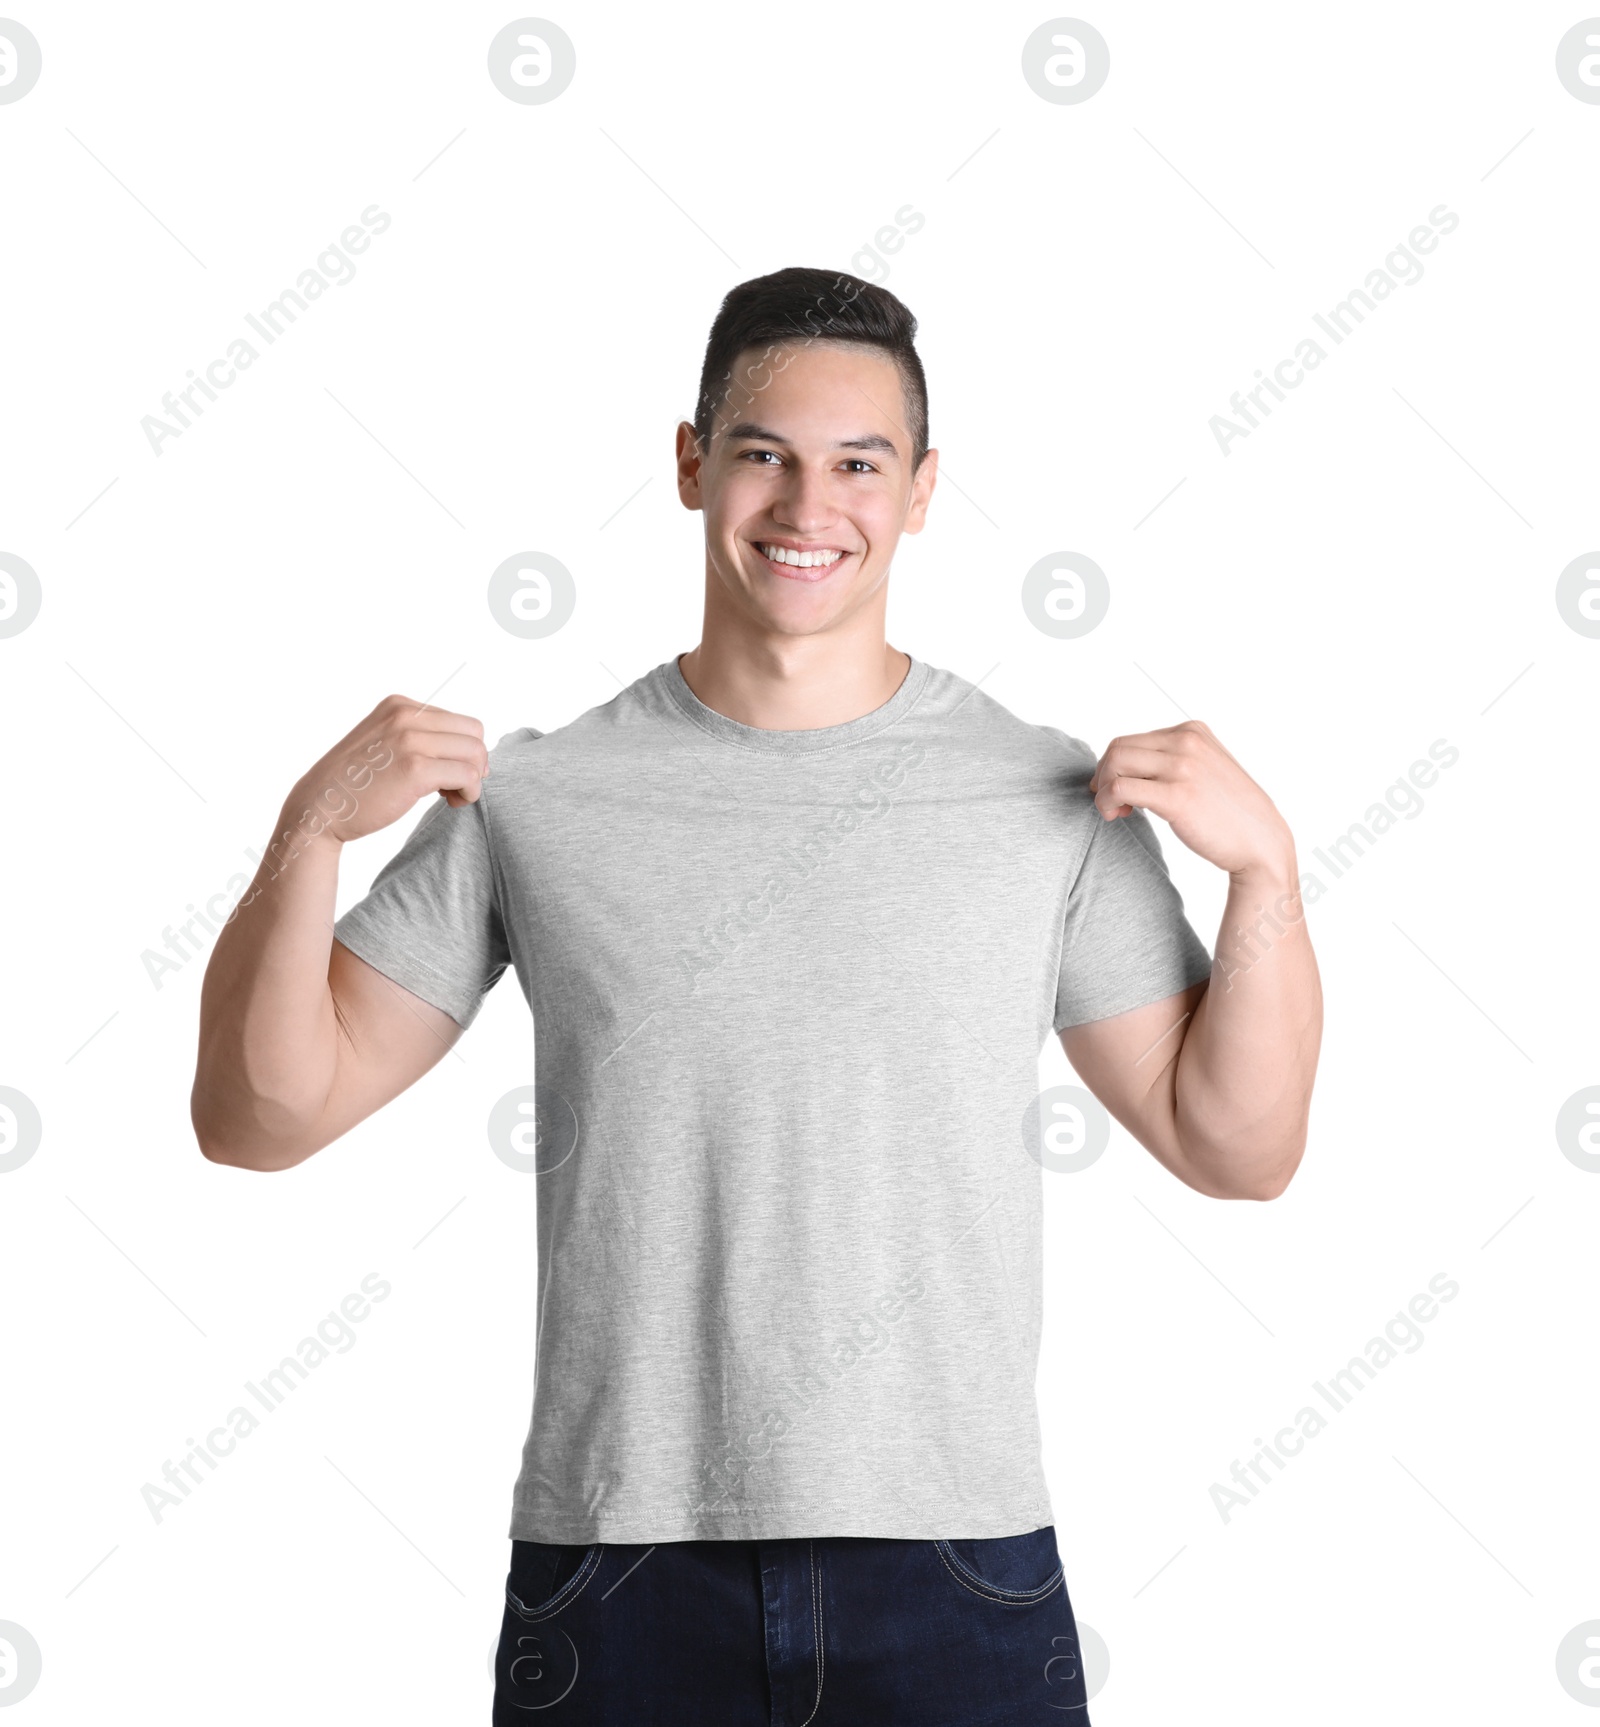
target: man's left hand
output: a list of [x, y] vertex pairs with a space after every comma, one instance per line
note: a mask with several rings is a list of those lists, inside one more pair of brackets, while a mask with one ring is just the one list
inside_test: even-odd
[[1294, 879], [1294, 843], [1289, 828], [1264, 790], [1251, 779], [1204, 722], [1188, 720], [1172, 727], [1112, 739], [1088, 784], [1102, 817], [1112, 821], [1138, 808], [1162, 817], [1188, 849], [1239, 879], [1260, 876]]

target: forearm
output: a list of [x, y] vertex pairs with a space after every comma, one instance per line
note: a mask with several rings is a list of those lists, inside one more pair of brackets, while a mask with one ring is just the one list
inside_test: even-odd
[[1211, 979], [1184, 1037], [1175, 1078], [1174, 1122], [1184, 1157], [1217, 1191], [1244, 1197], [1274, 1197], [1288, 1183], [1304, 1150], [1322, 1023], [1320, 982], [1299, 892], [1297, 867], [1291, 851], [1279, 867], [1231, 876]]
[[328, 977], [341, 843], [326, 832], [311, 834], [315, 821], [301, 823], [308, 806], [296, 791], [284, 806], [272, 842], [251, 885], [219, 937], [209, 961], [202, 990], [198, 1057], [190, 1114], [203, 1151], [213, 1160], [275, 1170], [300, 1161], [316, 1148], [310, 1137], [325, 1108], [336, 1072], [338, 1025]]

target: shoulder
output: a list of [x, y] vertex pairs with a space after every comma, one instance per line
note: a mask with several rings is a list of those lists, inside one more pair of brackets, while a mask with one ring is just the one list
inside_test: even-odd
[[509, 766], [553, 763], [557, 757], [611, 744], [646, 715], [654, 685], [658, 682], [659, 667], [604, 701], [593, 705], [565, 723], [546, 730], [528, 724], [504, 733], [490, 751], [491, 766], [503, 761]]
[[952, 671], [930, 666], [922, 710], [930, 721], [944, 722], [949, 732], [975, 751], [990, 751], [999, 758], [1058, 778], [1085, 789], [1099, 756], [1088, 743], [1056, 727], [1024, 719], [978, 685]]
[[504, 733], [488, 751], [489, 771], [484, 787], [487, 802], [504, 805], [521, 790], [549, 794], [565, 786], [581, 788], [625, 772], [649, 750], [659, 728], [652, 724], [649, 709], [653, 672], [562, 724], [547, 729], [525, 724]]
[[546, 734], [533, 726], [523, 726], [503, 734], [489, 750], [490, 767], [509, 765], [527, 758], [529, 747], [543, 740]]

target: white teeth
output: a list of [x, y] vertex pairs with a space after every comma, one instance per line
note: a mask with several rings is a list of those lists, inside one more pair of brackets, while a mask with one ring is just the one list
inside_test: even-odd
[[837, 551], [799, 552], [791, 549], [770, 545], [761, 545], [762, 553], [773, 561], [804, 567], [828, 566], [836, 562], [845, 554]]

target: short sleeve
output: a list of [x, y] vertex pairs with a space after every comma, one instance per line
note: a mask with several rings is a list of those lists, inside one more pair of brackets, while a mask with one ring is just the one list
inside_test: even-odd
[[376, 876], [368, 893], [334, 922], [338, 941], [386, 976], [467, 1027], [475, 1017], [485, 996], [512, 959], [495, 891], [483, 800], [454, 809], [437, 796], [400, 848]]
[[1092, 838], [1068, 897], [1054, 1017], [1054, 1030], [1119, 1014], [1181, 992], [1206, 978], [1211, 970], [1211, 956], [1184, 913], [1181, 896], [1169, 875], [1154, 828], [1144, 811], [1138, 810], [1109, 822], [1095, 812]]

